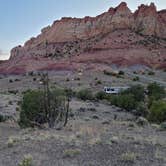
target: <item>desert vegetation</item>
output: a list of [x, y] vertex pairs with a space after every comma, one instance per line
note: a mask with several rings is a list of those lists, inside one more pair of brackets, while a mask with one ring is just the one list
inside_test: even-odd
[[[106, 12], [95, 17], [73, 18], [67, 16], [53, 22], [53, 24], [42, 29], [41, 33], [24, 42], [24, 45], [20, 45], [12, 49], [9, 60], [0, 61], [0, 166], [166, 166], [166, 68], [166, 33], [165, 10], [157, 11], [161, 6], [157, 6], [153, 3], [150, 4], [140, 5], [136, 11], [130, 10], [124, 1], [115, 8], [111, 8]], [[19, 21], [20, 10], [25, 11], [27, 17], [27, 6], [24, 1], [21, 5], [14, 1], [14, 5], [8, 2], [7, 6], [17, 13], [12, 15], [9, 11], [7, 17], [12, 16], [10, 20], [5, 20], [14, 23], [15, 19]], [[31, 17], [35, 13], [35, 19], [42, 14], [44, 4], [40, 4], [34, 5], [34, 2], [28, 2], [28, 6], [31, 10]], [[10, 41], [1, 41], [2, 45], [0, 49], [0, 53], [2, 57], [7, 56], [10, 44]], [[46, 2], [46, 7], [50, 10], [49, 14], [59, 11], [57, 2], [55, 7]], [[32, 26], [25, 26], [29, 23], [36, 23], [23, 18], [24, 15], [20, 17], [26, 22], [24, 28]], [[22, 38], [21, 34], [12, 35], [7, 34], [8, 37]], [[10, 32], [17, 27], [14, 25], [10, 26], [6, 25]], [[67, 5], [73, 6], [71, 0]], [[48, 14], [45, 8], [43, 14]], [[1, 14], [5, 18], [7, 14]], [[78, 2], [76, 5], [80, 6]]]
[[153, 122], [158, 123], [164, 122], [166, 119], [165, 120], [166, 114], [165, 116], [166, 107], [165, 109], [166, 101], [163, 99], [166, 97], [166, 93], [164, 87], [161, 86], [156, 83], [152, 83], [147, 86], [147, 91], [143, 86], [139, 85], [131, 86], [129, 89], [125, 90], [120, 93], [116, 95], [114, 95], [108, 94], [103, 91], [100, 91], [96, 93], [92, 93], [91, 91], [87, 89], [83, 89], [78, 92], [76, 96], [80, 99], [83, 100], [97, 100], [99, 101], [104, 100], [108, 101], [111, 105], [114, 105], [132, 113], [137, 116], [142, 116]]
[[[101, 165], [107, 165], [109, 161], [115, 165], [138, 165], [140, 162], [146, 165], [145, 160], [149, 163], [164, 163], [165, 129], [165, 89], [157, 83], [146, 84], [138, 84], [138, 82], [134, 82], [130, 79], [132, 85], [127, 89], [117, 94], [108, 94], [103, 90], [103, 86], [108, 85], [106, 81], [109, 80], [113, 81], [115, 80], [124, 82], [127, 76], [127, 72], [121, 73], [120, 77], [105, 75], [102, 70], [102, 75], [93, 75], [87, 79], [82, 75], [76, 74], [72, 76], [64, 74], [60, 79], [55, 79], [51, 76], [35, 73], [24, 77], [29, 84], [38, 85], [35, 87], [31, 86], [22, 90], [15, 88], [16, 84], [20, 85], [23, 80], [21, 77], [12, 77], [7, 79], [8, 85], [15, 87], [7, 90], [0, 95], [5, 99], [4, 107], [7, 111], [13, 109], [18, 118], [4, 120], [1, 116], [0, 130], [4, 131], [0, 141], [4, 142], [1, 146], [3, 150], [0, 154], [2, 165], [10, 165], [11, 160], [14, 161], [16, 166], [29, 165], [56, 165], [65, 165], [64, 162], [71, 166], [74, 163], [92, 165], [98, 163]], [[10, 83], [9, 80], [16, 80], [16, 78], [20, 80]], [[3, 159], [5, 156], [10, 156], [11, 159]], [[87, 156], [91, 156], [92, 160], [87, 160]], [[102, 84], [96, 84], [99, 80]], [[116, 86], [116, 82], [111, 86]], [[18, 93], [13, 93], [16, 89]], [[153, 161], [148, 160], [153, 157]], [[18, 126], [14, 128], [13, 124]], [[19, 154], [16, 157], [15, 153]]]
[[67, 124], [69, 108], [69, 97], [71, 92], [68, 90], [64, 90], [56, 88], [52, 89], [51, 90], [49, 86], [48, 75], [43, 75], [43, 90], [29, 90], [26, 92], [24, 94], [21, 106], [20, 118], [19, 123], [21, 127], [29, 127], [40, 126], [45, 123], [48, 123], [49, 127], [52, 128], [55, 126], [55, 123], [65, 123], [63, 124], [64, 126]]

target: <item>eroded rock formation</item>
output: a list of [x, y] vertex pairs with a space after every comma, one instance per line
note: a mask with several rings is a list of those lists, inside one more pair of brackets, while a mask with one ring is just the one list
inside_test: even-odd
[[[120, 65], [133, 65], [138, 63], [153, 67], [161, 68], [165, 67], [166, 55], [166, 10], [158, 11], [156, 10], [156, 6], [152, 3], [149, 5], [141, 5], [133, 14], [130, 10], [125, 2], [123, 2], [115, 8], [110, 8], [107, 12], [95, 17], [86, 17], [82, 19], [65, 17], [60, 20], [54, 22], [52, 25], [42, 29], [40, 34], [36, 37], [34, 37], [29, 40], [22, 46], [18, 46], [12, 49], [10, 60], [0, 67], [0, 71], [5, 71], [4, 67], [6, 63], [10, 64], [8, 70], [9, 72], [14, 68], [14, 64], [24, 71], [35, 70], [46, 68], [56, 68], [57, 63], [62, 61], [65, 63], [72, 60], [76, 63], [80, 63], [80, 59], [84, 59], [84, 63], [90, 60], [96, 61], [100, 56], [102, 62], [103, 59], [107, 59], [107, 63], [114, 63]], [[36, 65], [28, 64], [29, 61]]]

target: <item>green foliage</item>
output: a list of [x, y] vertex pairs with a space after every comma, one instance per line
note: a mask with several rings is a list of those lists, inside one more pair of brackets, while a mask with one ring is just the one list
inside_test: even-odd
[[161, 86], [156, 83], [152, 83], [150, 84], [149, 84], [147, 88], [148, 92], [148, 95], [151, 99], [158, 100], [163, 98], [166, 97], [166, 93], [164, 87]]
[[120, 94], [116, 96], [106, 97], [106, 99], [108, 99], [111, 103], [112, 104], [121, 108], [125, 109], [129, 111], [134, 110], [136, 110], [135, 114], [140, 115], [141, 115], [141, 116], [146, 114], [146, 110], [144, 102], [145, 95], [144, 94], [144, 87], [143, 87], [140, 85], [136, 85], [124, 91]]
[[148, 119], [153, 122], [160, 123], [166, 121], [166, 102], [164, 101], [158, 100], [160, 101], [157, 101], [153, 102], [150, 108], [149, 113]]
[[144, 87], [140, 85], [135, 85], [133, 86], [132, 86], [128, 89], [122, 92], [122, 94], [132, 94], [133, 95], [135, 100], [139, 102], [142, 101], [144, 101], [145, 96], [144, 93]]
[[160, 125], [161, 129], [166, 130], [166, 122], [162, 122]]
[[66, 96], [68, 92], [63, 89], [57, 88], [55, 88], [50, 91], [49, 90], [49, 94], [42, 92], [44, 91], [32, 90], [28, 91], [25, 93], [24, 94], [21, 106], [20, 117], [19, 125], [24, 128], [29, 127], [39, 126], [44, 123], [49, 123], [49, 125], [53, 125], [56, 118], [56, 117], [60, 117], [61, 120], [64, 116], [64, 111], [66, 111]]
[[107, 101], [110, 97], [111, 96], [103, 91], [100, 91], [95, 94], [95, 99], [100, 100], [102, 100], [107, 99]]
[[51, 93], [57, 94], [55, 95], [58, 96], [63, 96], [70, 97], [74, 97], [76, 92], [74, 91], [70, 88], [65, 88], [65, 89], [54, 86], [53, 88], [52, 86]]
[[76, 94], [76, 92], [69, 88], [68, 90], [67, 88], [63, 91], [65, 91], [65, 95], [70, 98], [74, 97]]
[[64, 158], [71, 157], [75, 157], [75, 156], [80, 154], [82, 152], [78, 149], [67, 149], [66, 151], [65, 149], [63, 156]]
[[2, 122], [6, 121], [7, 118], [5, 116], [1, 115], [0, 116], [0, 122]]
[[121, 157], [121, 160], [125, 162], [129, 162], [134, 163], [135, 159], [136, 161], [137, 155], [136, 154], [132, 152], [127, 152], [129, 153], [125, 152], [127, 153], [123, 153]]
[[32, 156], [31, 155], [28, 155], [24, 156], [24, 159], [17, 165], [20, 166], [32, 166]]
[[112, 104], [119, 107], [127, 110], [130, 111], [134, 109], [136, 109], [137, 105], [137, 101], [135, 100], [134, 95], [130, 94], [120, 94], [116, 96], [112, 96], [110, 99], [111, 103]]
[[140, 78], [137, 76], [133, 78], [133, 81], [139, 81]]
[[34, 126], [33, 122], [40, 123], [44, 122], [46, 121], [45, 114], [43, 107], [44, 107], [43, 98], [43, 92], [41, 91], [27, 91], [24, 95], [23, 100], [21, 106], [20, 118], [19, 125], [22, 127], [32, 127]]
[[146, 117], [148, 113], [148, 111], [146, 107], [144, 102], [142, 101], [143, 102], [138, 102], [136, 110], [135, 115], [139, 116]]
[[78, 92], [77, 93], [77, 97], [80, 99], [85, 101], [86, 100], [93, 100], [94, 99], [93, 95], [91, 91], [87, 89], [83, 89]]
[[56, 96], [65, 96], [66, 94], [65, 89], [56, 87], [55, 87], [51, 89], [51, 93], [56, 94]]
[[102, 81], [101, 80], [97, 80], [95, 85], [103, 84], [102, 83]]

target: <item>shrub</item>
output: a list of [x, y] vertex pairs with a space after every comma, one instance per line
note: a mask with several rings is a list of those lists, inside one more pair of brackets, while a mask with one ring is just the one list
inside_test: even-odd
[[32, 71], [30, 72], [28, 72], [28, 76], [33, 76], [34, 74], [34, 72]]
[[56, 96], [65, 96], [67, 92], [67, 89], [60, 88], [54, 87], [51, 89], [51, 93], [56, 94]]
[[18, 107], [16, 107], [16, 111], [19, 112], [20, 110], [20, 108]]
[[45, 113], [43, 107], [44, 109], [43, 97], [43, 92], [41, 91], [27, 91], [24, 95], [23, 100], [21, 106], [20, 118], [19, 125], [22, 127], [33, 127], [35, 122], [40, 124], [46, 122], [46, 120]]
[[121, 94], [117, 96], [113, 96], [110, 98], [111, 104], [127, 110], [128, 111], [130, 111], [137, 108], [137, 102], [132, 94]]
[[22, 81], [21, 80], [16, 78], [15, 81], [16, 82]]
[[19, 142], [19, 138], [13, 137], [9, 137], [8, 141], [7, 142], [7, 146], [10, 148], [14, 146], [15, 144]]
[[6, 121], [7, 118], [3, 115], [0, 114], [0, 122], [2, 122]]
[[135, 85], [133, 86], [132, 86], [128, 89], [122, 92], [122, 94], [132, 94], [134, 97], [136, 101], [144, 101], [145, 96], [144, 91], [144, 87], [140, 85]]
[[66, 151], [65, 149], [63, 156], [64, 158], [69, 157], [75, 157], [75, 156], [80, 154], [82, 152], [78, 149], [67, 149]]
[[166, 122], [164, 122], [160, 124], [160, 128], [164, 130], [166, 130]]
[[74, 80], [76, 81], [80, 81], [80, 78], [79, 77], [75, 77]]
[[133, 78], [133, 81], [139, 81], [139, 77], [137, 76]]
[[78, 92], [77, 93], [77, 97], [80, 99], [85, 101], [86, 100], [93, 100], [94, 99], [93, 96], [92, 92], [90, 90], [86, 89], [83, 89]]
[[11, 101], [9, 101], [8, 104], [11, 105], [14, 103]]
[[69, 82], [71, 80], [68, 78], [66, 78], [66, 82]]
[[40, 126], [44, 123], [48, 123], [50, 128], [54, 127], [56, 121], [60, 122], [59, 121], [63, 123], [65, 120], [64, 125], [66, 125], [68, 116], [69, 106], [69, 99], [67, 102], [66, 98], [66, 94], [64, 90], [62, 89], [55, 89], [57, 88], [54, 89], [46, 92], [44, 91], [28, 91], [24, 94], [23, 99], [21, 106], [20, 117], [19, 125], [24, 128], [27, 127], [32, 127], [37, 126], [42, 127]]
[[166, 95], [166, 93], [164, 87], [161, 86], [156, 83], [152, 83], [150, 84], [149, 84], [147, 88], [148, 92], [148, 96], [152, 99], [157, 100], [164, 98]]
[[76, 94], [76, 92], [69, 88], [68, 90], [67, 87], [64, 91], [66, 96], [70, 98], [74, 97]]
[[137, 74], [137, 71], [133, 71], [133, 74]]
[[160, 101], [162, 100], [153, 102], [150, 108], [149, 113], [148, 119], [153, 122], [160, 123], [166, 121], [166, 102], [164, 101]]
[[105, 75], [113, 76], [117, 76], [117, 73], [112, 72], [105, 70], [103, 71]]
[[109, 99], [110, 95], [104, 92], [104, 91], [100, 91], [95, 94], [95, 99], [100, 100]]
[[122, 160], [126, 162], [135, 162], [137, 155], [136, 154], [132, 152], [133, 153], [130, 152], [128, 153], [123, 153], [121, 157]]
[[101, 80], [97, 80], [95, 84], [96, 85], [102, 84], [102, 81]]
[[150, 72], [149, 70], [148, 75], [155, 75], [155, 72], [151, 71]]
[[124, 75], [125, 74], [124, 71], [120, 70], [118, 74], [120, 75]]
[[135, 114], [143, 116], [143, 115], [147, 114], [147, 110], [145, 106], [144, 100], [145, 96], [144, 91], [144, 87], [140, 85], [135, 85], [115, 96], [110, 94], [108, 94], [102, 91], [96, 93], [95, 95], [95, 99], [101, 100], [105, 99], [109, 101], [112, 104], [119, 107], [127, 110], [130, 111], [134, 109], [136, 110]]
[[38, 78], [33, 78], [33, 81], [36, 81], [37, 79]]
[[17, 165], [19, 166], [32, 166], [32, 156], [30, 155], [25, 155], [23, 160]]
[[144, 102], [138, 102], [138, 104], [136, 110], [135, 115], [140, 116], [146, 117], [148, 113], [148, 111]]
[[13, 80], [11, 79], [10, 78], [9, 83], [13, 83]]
[[15, 94], [16, 94], [20, 91], [16, 90], [8, 90], [8, 93]]

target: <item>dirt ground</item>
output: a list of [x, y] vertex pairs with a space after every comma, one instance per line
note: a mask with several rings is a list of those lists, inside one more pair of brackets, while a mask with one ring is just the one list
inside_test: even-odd
[[[46, 129], [20, 129], [16, 122], [19, 113], [18, 108], [18, 102], [21, 100], [22, 92], [30, 88], [41, 88], [40, 81], [40, 76], [11, 76], [7, 77], [2, 76], [0, 80], [0, 113], [14, 117], [12, 119], [0, 124], [0, 166], [17, 166], [24, 158], [27, 154], [32, 157], [33, 166], [131, 166], [166, 166], [166, 131], [160, 129], [159, 125], [151, 124], [139, 125], [136, 117], [129, 113], [114, 106], [112, 106], [104, 102], [92, 102], [88, 101], [84, 102], [73, 98], [70, 104], [71, 110], [69, 122], [66, 127], [60, 130], [44, 128]], [[148, 84], [146, 79], [138, 82], [133, 82], [131, 77], [127, 75], [122, 78], [117, 78], [105, 75], [101, 72], [88, 72], [84, 73], [60, 72], [55, 73], [51, 72], [49, 74], [51, 86], [57, 85], [63, 87], [71, 87], [76, 90], [84, 88], [89, 88], [95, 91], [102, 90], [104, 86], [115, 85], [127, 85], [140, 83], [144, 85]], [[164, 81], [166, 75], [163, 71], [161, 79], [159, 74], [152, 76], [146, 76], [163, 81]], [[96, 78], [102, 82], [102, 84], [96, 84]], [[17, 90], [16, 95], [13, 91]], [[80, 80], [77, 79], [79, 76]]]

